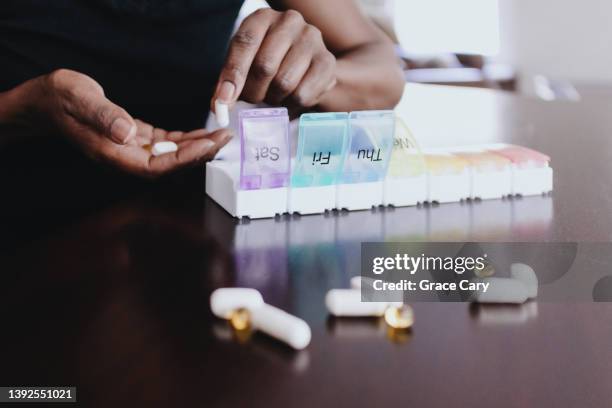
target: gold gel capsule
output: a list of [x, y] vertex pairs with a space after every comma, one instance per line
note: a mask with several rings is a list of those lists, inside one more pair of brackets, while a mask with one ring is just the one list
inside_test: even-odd
[[232, 330], [232, 338], [238, 342], [240, 344], [248, 344], [253, 334], [253, 331], [249, 328], [248, 328], [244, 330]]
[[491, 263], [485, 262], [483, 267], [481, 268], [474, 268], [473, 271], [475, 275], [479, 278], [485, 278], [493, 276], [495, 273], [495, 269], [493, 265]]
[[243, 331], [249, 329], [251, 324], [251, 319], [250, 314], [248, 310], [244, 308], [239, 308], [232, 311], [229, 318], [230, 323], [233, 329], [237, 331]]
[[384, 319], [387, 324], [392, 328], [397, 329], [405, 329], [409, 328], [413, 325], [414, 321], [414, 316], [413, 309], [409, 306], [404, 304], [398, 307], [396, 306], [391, 306], [386, 309], [384, 315]]
[[398, 329], [388, 326], [387, 327], [386, 335], [387, 333], [387, 339], [394, 343], [399, 344], [404, 344], [411, 340], [412, 336], [412, 330], [402, 329]]

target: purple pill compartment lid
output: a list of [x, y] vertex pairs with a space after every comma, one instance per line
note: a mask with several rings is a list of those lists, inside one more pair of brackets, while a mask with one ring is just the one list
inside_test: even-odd
[[289, 126], [289, 120], [287, 108], [266, 108], [264, 109], [256, 109], [242, 110], [239, 114], [241, 153], [240, 178], [240, 189], [245, 190], [279, 188], [288, 186], [290, 178], [291, 160], [291, 153], [288, 134]]

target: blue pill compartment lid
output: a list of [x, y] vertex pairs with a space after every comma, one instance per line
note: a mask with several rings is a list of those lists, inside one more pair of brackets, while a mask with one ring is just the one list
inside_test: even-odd
[[344, 163], [341, 182], [346, 184], [381, 181], [385, 178], [393, 149], [395, 129], [395, 113], [389, 109], [384, 111], [358, 111], [349, 113], [349, 146]]
[[348, 142], [348, 113], [341, 112], [329, 113], [310, 113], [301, 115], [299, 123], [299, 138], [295, 162], [291, 179], [291, 186], [297, 188], [304, 187], [325, 186], [337, 184], [343, 168]]

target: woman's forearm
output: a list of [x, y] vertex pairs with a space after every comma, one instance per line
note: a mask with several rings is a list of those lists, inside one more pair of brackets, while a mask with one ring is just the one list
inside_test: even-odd
[[389, 109], [394, 107], [399, 101], [402, 95], [405, 82], [401, 68], [394, 52], [392, 44], [385, 41], [361, 45], [338, 56], [337, 61], [337, 85], [324, 97], [322, 102], [319, 106], [321, 110], [332, 111], [344, 111], [374, 109]]
[[31, 81], [28, 81], [10, 90], [4, 92], [0, 92], [0, 146], [12, 140], [30, 135], [30, 130], [25, 124], [25, 117], [27, 113], [27, 107], [28, 89], [31, 85]]

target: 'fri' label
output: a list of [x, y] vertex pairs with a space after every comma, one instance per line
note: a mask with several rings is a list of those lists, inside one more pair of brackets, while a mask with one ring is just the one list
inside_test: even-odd
[[331, 153], [329, 151], [325, 157], [322, 152], [316, 153], [317, 152], [313, 153], [312, 164], [314, 167], [315, 163], [317, 163], [321, 165], [328, 165], [330, 161]]

